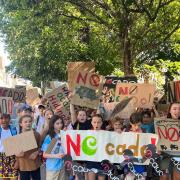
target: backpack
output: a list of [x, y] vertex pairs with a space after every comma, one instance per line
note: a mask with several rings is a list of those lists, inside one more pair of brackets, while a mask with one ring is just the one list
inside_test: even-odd
[[40, 117], [39, 114], [36, 120], [36, 126], [37, 128], [39, 121]]

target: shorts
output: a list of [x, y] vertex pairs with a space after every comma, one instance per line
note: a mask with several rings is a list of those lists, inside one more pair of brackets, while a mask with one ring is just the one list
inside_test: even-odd
[[5, 153], [0, 153], [0, 178], [13, 178], [18, 177], [18, 170], [14, 169], [14, 166], [16, 161], [15, 156], [12, 156], [6, 157]]
[[88, 169], [92, 169], [103, 170], [103, 166], [102, 168], [101, 163], [97, 162], [93, 162], [89, 161], [86, 163], [86, 168]]
[[87, 161], [86, 166], [86, 168], [90, 170], [90, 172], [92, 172], [101, 176], [105, 176], [103, 169], [103, 168], [100, 162], [95, 162]]
[[171, 162], [171, 157], [164, 157], [160, 162], [160, 169], [165, 172], [166, 171], [168, 170]]
[[46, 170], [46, 180], [68, 180], [69, 176], [68, 178], [65, 174], [65, 172], [64, 168], [58, 171], [50, 171]]

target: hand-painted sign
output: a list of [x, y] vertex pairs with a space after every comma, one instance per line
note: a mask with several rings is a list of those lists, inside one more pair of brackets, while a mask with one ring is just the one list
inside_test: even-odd
[[73, 96], [71, 100], [71, 102], [72, 104], [90, 108], [95, 109], [97, 109], [99, 102], [99, 98], [101, 94], [102, 90], [103, 83], [104, 81], [104, 77], [97, 74], [86, 72], [88, 71], [80, 71], [74, 78], [76, 84], [73, 92]]
[[54, 109], [55, 113], [59, 115], [63, 120], [68, 120], [70, 117], [70, 113], [69, 115], [70, 109], [70, 103], [68, 98], [69, 92], [69, 91], [66, 85], [64, 85], [62, 86], [57, 88], [53, 90], [45, 95], [49, 102], [52, 109]]
[[115, 101], [115, 94], [116, 84], [119, 83], [137, 83], [137, 78], [134, 76], [126, 76], [122, 77], [112, 76], [106, 76], [105, 79], [106, 79], [105, 83], [103, 87], [103, 101], [104, 103], [113, 102]]
[[155, 131], [156, 133], [159, 137], [159, 141], [157, 146], [159, 150], [164, 151], [179, 151], [180, 153], [180, 135], [179, 137], [180, 129], [180, 124], [179, 120], [167, 119], [155, 119], [154, 123], [155, 125]]
[[10, 88], [0, 87], [0, 97], [12, 97], [14, 102], [17, 102], [24, 103], [26, 99], [26, 90], [23, 86], [23, 88], [14, 88], [16, 89]]
[[116, 102], [120, 102], [126, 98], [128, 98], [132, 97], [132, 99], [134, 107], [151, 108], [152, 108], [154, 98], [155, 86], [151, 84], [144, 84], [126, 83], [118, 83], [116, 87], [116, 96], [115, 98]]
[[168, 83], [168, 102], [176, 102], [174, 101], [179, 102], [180, 102], [180, 80], [178, 81], [176, 81]]
[[27, 103], [31, 105], [32, 106], [36, 105], [36, 104], [40, 103], [39, 93], [38, 92], [38, 88], [30, 88], [32, 89], [28, 89], [26, 93], [26, 97], [28, 97], [26, 99]]
[[87, 71], [93, 73], [95, 72], [95, 63], [93, 62], [68, 62], [67, 66], [68, 74], [68, 85], [69, 85], [68, 87], [70, 91], [73, 91], [75, 87], [76, 81], [75, 83], [74, 78], [77, 74], [78, 73], [81, 71]]
[[125, 99], [122, 101], [118, 103], [119, 102], [103, 103], [103, 104], [105, 112], [105, 114], [104, 115], [106, 120], [110, 120], [110, 119], [115, 117], [117, 116], [123, 119], [129, 119], [131, 114], [135, 111], [135, 106], [134, 108], [133, 104], [131, 100], [133, 99], [128, 98], [130, 99]]
[[124, 132], [120, 134], [116, 133], [117, 132], [99, 131], [94, 131], [90, 130], [86, 131], [78, 131], [71, 130], [67, 131], [62, 131], [61, 133], [61, 137], [62, 145], [66, 153], [72, 156], [73, 160], [84, 160], [100, 162], [105, 159], [106, 159], [113, 163], [120, 163], [124, 161], [125, 159], [124, 155], [124, 151], [127, 149], [132, 150], [133, 152], [134, 157], [139, 158], [140, 158], [144, 157], [145, 153], [146, 145], [150, 144], [154, 144], [155, 146], [158, 141], [158, 136], [154, 134], [144, 133], [134, 133]]
[[106, 76], [105, 79], [106, 79], [105, 83], [105, 87], [106, 86], [109, 88], [116, 88], [116, 84], [119, 83], [137, 83], [137, 77], [133, 76], [126, 76], [122, 77], [112, 76]]
[[13, 112], [13, 103], [14, 105], [12, 98], [10, 97], [0, 97], [0, 113], [8, 114], [12, 114]]

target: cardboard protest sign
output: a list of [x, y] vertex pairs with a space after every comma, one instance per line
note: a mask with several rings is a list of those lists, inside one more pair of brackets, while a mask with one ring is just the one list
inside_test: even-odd
[[112, 163], [120, 163], [124, 161], [124, 155], [123, 157], [124, 150], [128, 149], [132, 150], [134, 157], [139, 158], [143, 158], [145, 149], [147, 144], [152, 144], [156, 145], [156, 144], [158, 140], [158, 136], [154, 134], [146, 133], [136, 133], [124, 132], [120, 134], [115, 132], [103, 131], [93, 131], [89, 130], [85, 131], [70, 130], [68, 131], [62, 131], [61, 134], [61, 138], [63, 149], [66, 151], [64, 152], [71, 155], [73, 160], [86, 160], [91, 161], [100, 162], [105, 159], [110, 161]]
[[125, 76], [121, 77], [113, 76], [106, 76], [105, 79], [106, 79], [105, 83], [105, 87], [106, 86], [109, 88], [116, 88], [116, 84], [119, 83], [137, 83], [137, 77], [133, 76]]
[[157, 89], [156, 91], [155, 89], [154, 96], [154, 102], [158, 103], [162, 98], [164, 95], [164, 93], [162, 91]]
[[176, 101], [180, 102], [180, 80], [178, 81], [173, 82], [175, 83], [175, 89]]
[[157, 146], [158, 150], [165, 151], [179, 151], [180, 153], [180, 138], [179, 134], [180, 130], [180, 124], [179, 120], [167, 119], [155, 119], [154, 123], [155, 125], [155, 131], [159, 138], [159, 140]]
[[116, 102], [121, 102], [123, 99], [132, 97], [134, 99], [132, 99], [134, 107], [151, 108], [152, 108], [153, 104], [155, 88], [155, 85], [149, 84], [144, 84], [126, 83], [118, 83], [116, 87], [116, 96], [115, 98]]
[[33, 106], [39, 103], [40, 101], [39, 95], [38, 88], [30, 88], [32, 89], [28, 89], [26, 93], [26, 98], [27, 96], [26, 101], [26, 102], [32, 106]]
[[168, 98], [168, 102], [176, 102], [174, 101], [179, 102], [180, 102], [180, 79], [179, 81], [175, 81], [168, 83], [167, 87], [168, 93], [167, 93], [168, 95], [167, 100]]
[[105, 114], [104, 115], [106, 120], [109, 120], [117, 116], [123, 119], [129, 119], [131, 114], [135, 111], [135, 106], [134, 108], [133, 104], [131, 100], [133, 100], [129, 98], [124, 100], [119, 103], [118, 102], [104, 103], [103, 104], [105, 112]]
[[69, 115], [70, 109], [70, 103], [68, 97], [69, 91], [66, 85], [64, 85], [62, 86], [57, 88], [46, 94], [45, 96], [49, 102], [49, 103], [51, 107], [55, 112], [57, 114], [64, 120], [68, 120], [70, 117], [70, 113]]
[[24, 103], [26, 99], [26, 89], [24, 87], [22, 88], [23, 87], [19, 88], [20, 87], [14, 88], [16, 89], [10, 88], [0, 87], [0, 97], [12, 97], [14, 102]]
[[14, 103], [13, 102], [12, 97], [0, 97], [0, 113], [8, 114], [12, 114], [13, 112], [13, 107]]
[[75, 86], [75, 90], [74, 88], [72, 99], [71, 97], [71, 102], [74, 106], [75, 105], [86, 107], [93, 109], [97, 109], [99, 102], [99, 98], [101, 95], [103, 86], [104, 78], [104, 77], [94, 73], [90, 73], [86, 71], [79, 71], [74, 78]]
[[50, 81], [50, 87], [53, 89], [57, 88], [65, 84], [66, 84], [66, 82], [54, 81]]
[[3, 144], [6, 156], [10, 156], [13, 155], [21, 153], [19, 152], [24, 152], [37, 148], [37, 143], [35, 138], [34, 133], [33, 131], [29, 131], [22, 133], [15, 136], [10, 137], [2, 141], [4, 142], [2, 142]]
[[78, 73], [81, 71], [84, 71], [82, 70], [87, 71], [93, 73], [95, 72], [95, 63], [93, 62], [69, 62], [67, 63], [68, 77], [68, 87], [70, 91], [73, 91], [75, 87], [75, 83], [74, 78], [77, 74]]
[[104, 103], [113, 102], [115, 101], [115, 94], [116, 84], [119, 83], [137, 83], [137, 77], [133, 76], [126, 76], [122, 77], [112, 76], [106, 76], [105, 79], [106, 79], [105, 83], [103, 87], [103, 101]]
[[52, 138], [51, 143], [50, 143], [46, 152], [47, 154], [51, 154], [52, 151], [58, 140], [56, 138]]

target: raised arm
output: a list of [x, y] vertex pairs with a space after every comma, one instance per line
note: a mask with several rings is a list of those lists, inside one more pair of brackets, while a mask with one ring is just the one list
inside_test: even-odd
[[75, 105], [70, 104], [70, 109], [71, 117], [71, 121], [73, 125], [75, 124], [77, 120], [75, 111], [74, 106]]

